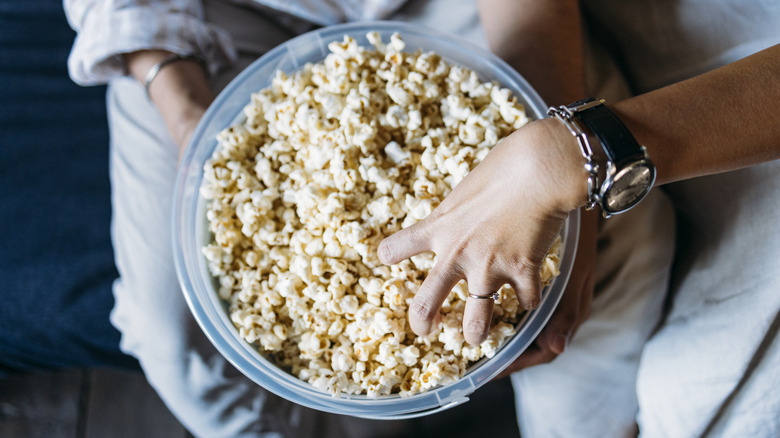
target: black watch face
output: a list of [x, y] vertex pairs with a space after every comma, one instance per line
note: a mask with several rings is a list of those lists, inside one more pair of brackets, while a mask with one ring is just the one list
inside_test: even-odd
[[603, 209], [609, 213], [618, 213], [631, 208], [644, 198], [651, 188], [655, 179], [655, 169], [651, 162], [644, 160], [632, 163], [619, 171], [614, 177], [610, 185], [606, 187], [603, 196], [604, 202]]

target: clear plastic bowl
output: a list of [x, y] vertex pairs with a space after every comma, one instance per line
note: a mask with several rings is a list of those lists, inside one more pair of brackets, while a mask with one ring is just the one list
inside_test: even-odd
[[240, 371], [262, 387], [293, 402], [322, 411], [374, 419], [396, 419], [417, 417], [447, 409], [466, 401], [471, 393], [497, 375], [517, 358], [533, 341], [553, 312], [567, 283], [574, 257], [579, 229], [579, 213], [575, 211], [567, 220], [562, 233], [563, 240], [560, 274], [544, 291], [540, 307], [526, 313], [515, 334], [491, 359], [484, 359], [472, 365], [464, 376], [455, 382], [407, 397], [392, 395], [371, 399], [363, 395], [345, 395], [335, 398], [288, 373], [263, 357], [255, 348], [241, 338], [228, 317], [226, 303], [219, 299], [201, 249], [211, 238], [207, 229], [205, 200], [198, 195], [203, 175], [203, 165], [217, 147], [216, 133], [242, 119], [242, 110], [249, 102], [251, 93], [267, 87], [277, 69], [289, 73], [299, 70], [306, 62], [320, 62], [328, 53], [327, 43], [351, 35], [360, 45], [371, 46], [366, 37], [368, 31], [379, 32], [383, 41], [388, 41], [392, 33], [399, 32], [406, 44], [406, 50], [434, 51], [450, 63], [467, 67], [476, 72], [483, 81], [493, 80], [512, 90], [525, 106], [530, 119], [545, 118], [547, 106], [524, 79], [504, 62], [489, 52], [450, 35], [398, 22], [375, 22], [338, 25], [304, 34], [272, 50], [249, 66], [222, 91], [200, 121], [180, 164], [175, 192], [173, 218], [175, 262], [182, 289], [194, 317], [216, 348]]

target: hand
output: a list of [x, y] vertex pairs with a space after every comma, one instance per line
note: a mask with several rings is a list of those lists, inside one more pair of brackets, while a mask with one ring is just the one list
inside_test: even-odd
[[[383, 240], [379, 245], [378, 256], [383, 263], [392, 264], [425, 251], [433, 251], [437, 256], [437, 262], [417, 292], [410, 306], [409, 317], [411, 328], [419, 336], [427, 335], [432, 329], [443, 301], [457, 282], [465, 277], [471, 294], [489, 295], [507, 283], [516, 291], [521, 307], [528, 309], [536, 308], [541, 298], [540, 265], [570, 212], [585, 203], [587, 174], [584, 169], [585, 160], [580, 153], [574, 137], [555, 119], [544, 119], [527, 125], [501, 141], [426, 219]], [[469, 298], [465, 306], [463, 323], [464, 337], [470, 344], [479, 344], [486, 338], [490, 327], [493, 301]]]
[[516, 371], [536, 365], [550, 362], [563, 352], [581, 324], [590, 316], [592, 302], [594, 294], [597, 245], [599, 222], [600, 218], [597, 211], [582, 211], [580, 232], [576, 257], [567, 286], [555, 311], [532, 345], [525, 351], [496, 378], [502, 378]]

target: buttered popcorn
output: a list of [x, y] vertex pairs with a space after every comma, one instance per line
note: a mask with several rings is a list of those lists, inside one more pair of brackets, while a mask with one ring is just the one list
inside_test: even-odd
[[[404, 52], [404, 41], [396, 34], [385, 44], [375, 32], [367, 35], [373, 47], [361, 47], [350, 36], [329, 45], [330, 52], [321, 63], [309, 64], [290, 76], [278, 72], [269, 87], [254, 94], [244, 112], [246, 120], [219, 133], [219, 147], [206, 165], [202, 195], [209, 200], [207, 216], [213, 241], [203, 249], [211, 272], [218, 280], [220, 296], [229, 303], [230, 317], [242, 337], [298, 377], [333, 395], [363, 393], [371, 397], [394, 393], [407, 396], [459, 379], [473, 361], [492, 356], [513, 333], [523, 312], [513, 291], [506, 285], [499, 292], [489, 337], [480, 345], [469, 345], [462, 336], [462, 315], [468, 292], [465, 282], [458, 283], [443, 304], [440, 325], [427, 337], [416, 337], [407, 323], [407, 307], [436, 259], [427, 252], [393, 266], [381, 265], [375, 252], [381, 239], [426, 217], [499, 140], [528, 122], [524, 109], [509, 90], [489, 82], [481, 82], [472, 70], [449, 64], [433, 52]], [[558, 274], [558, 241], [544, 263], [542, 278], [546, 285]]]

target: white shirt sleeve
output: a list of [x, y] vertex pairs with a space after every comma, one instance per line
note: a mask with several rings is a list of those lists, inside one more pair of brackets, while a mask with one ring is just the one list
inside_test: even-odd
[[237, 56], [235, 47], [228, 33], [222, 29], [204, 21], [202, 4], [196, 0], [64, 0], [64, 6], [68, 21], [77, 34], [68, 62], [69, 73], [72, 80], [81, 85], [93, 85], [105, 83], [113, 77], [128, 74], [121, 54], [146, 49], [161, 49], [184, 55], [196, 54], [204, 58], [210, 74], [215, 74], [218, 70], [234, 61]]

